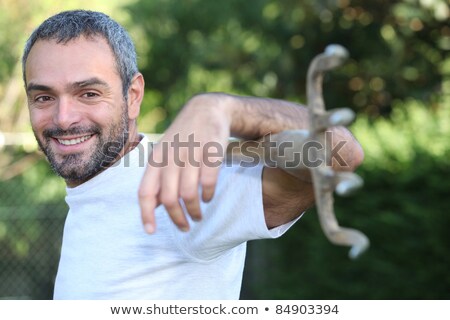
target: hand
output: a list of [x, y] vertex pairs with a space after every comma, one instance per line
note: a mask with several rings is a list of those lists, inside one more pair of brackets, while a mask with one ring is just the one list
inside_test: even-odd
[[161, 204], [164, 205], [173, 222], [183, 231], [189, 231], [189, 225], [179, 199], [182, 199], [189, 214], [193, 220], [199, 221], [202, 216], [200, 208], [199, 189], [201, 186], [202, 200], [206, 202], [211, 200], [214, 194], [220, 165], [223, 158], [230, 133], [231, 116], [227, 103], [229, 98], [225, 95], [217, 94], [204, 94], [193, 97], [183, 108], [175, 120], [165, 133], [159, 143], [155, 145], [149, 157], [149, 164], [143, 177], [139, 190], [139, 200], [144, 228], [149, 233], [154, 233], [156, 226], [154, 209]]

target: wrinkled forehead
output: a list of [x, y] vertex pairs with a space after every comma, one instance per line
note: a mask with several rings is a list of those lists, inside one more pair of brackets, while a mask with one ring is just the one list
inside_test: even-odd
[[75, 81], [94, 77], [103, 78], [109, 78], [116, 77], [120, 78], [116, 64], [115, 57], [112, 50], [107, 42], [103, 37], [97, 36], [82, 36], [65, 42], [59, 42], [53, 39], [39, 39], [32, 47], [26, 62], [25, 71], [26, 82], [37, 82], [68, 81], [68, 80]]
[[89, 35], [81, 35], [78, 37], [67, 40], [61, 40], [50, 38], [39, 39], [35, 42], [31, 48], [27, 58], [26, 64], [30, 63], [30, 58], [35, 52], [40, 50], [49, 53], [53, 51], [61, 53], [67, 52], [68, 54], [72, 50], [74, 50], [73, 55], [79, 53], [79, 50], [75, 50], [73, 49], [79, 48], [87, 52], [91, 52], [91, 48], [104, 54], [110, 56], [113, 60], [115, 57], [114, 52], [109, 44], [103, 36], [91, 34]]

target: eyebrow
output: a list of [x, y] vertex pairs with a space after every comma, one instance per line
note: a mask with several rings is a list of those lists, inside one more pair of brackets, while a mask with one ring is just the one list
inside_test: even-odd
[[34, 90], [37, 91], [50, 91], [51, 89], [51, 87], [44, 85], [32, 83], [29, 83], [26, 89], [27, 93]]
[[101, 86], [106, 88], [110, 88], [110, 86], [104, 81], [98, 78], [94, 77], [86, 80], [75, 82], [74, 83], [69, 85], [69, 87], [76, 89], [78, 88], [82, 88], [90, 86]]
[[[95, 77], [84, 80], [75, 82], [68, 85], [67, 87], [71, 89], [77, 89], [86, 87], [91, 86], [101, 86], [107, 88], [105, 89], [110, 89], [110, 86], [104, 81], [98, 78]], [[26, 90], [28, 94], [31, 91], [53, 91], [52, 87], [46, 85], [38, 84], [31, 82], [27, 85], [27, 86]]]

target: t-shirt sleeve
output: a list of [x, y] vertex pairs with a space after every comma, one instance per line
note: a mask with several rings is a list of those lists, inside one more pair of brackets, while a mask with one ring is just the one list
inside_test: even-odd
[[284, 234], [299, 218], [288, 223], [269, 230], [265, 221], [262, 194], [262, 175], [263, 165], [249, 168], [238, 166], [233, 167], [223, 167], [220, 172], [213, 200], [208, 203], [201, 203], [203, 218], [200, 222], [194, 222], [189, 219], [191, 230], [186, 233], [176, 230], [176, 238], [181, 249], [191, 256], [203, 260], [210, 260], [215, 258], [230, 249], [250, 240], [277, 238]]

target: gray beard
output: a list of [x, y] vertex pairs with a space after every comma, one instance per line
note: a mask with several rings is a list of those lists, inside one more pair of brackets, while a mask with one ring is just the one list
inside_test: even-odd
[[[111, 165], [118, 157], [129, 137], [129, 124], [125, 108], [120, 121], [121, 122], [109, 125], [107, 134], [99, 126], [83, 127], [75, 127], [68, 130], [64, 130], [57, 128], [45, 130], [43, 133], [45, 144], [35, 135], [37, 141], [40, 148], [46, 156], [53, 171], [67, 181], [81, 183], [86, 181], [93, 177]], [[62, 161], [58, 162], [54, 153], [50, 146], [51, 136], [56, 136], [81, 135], [84, 134], [95, 134], [97, 139], [91, 158], [83, 161], [83, 154], [76, 153], [64, 156]]]

